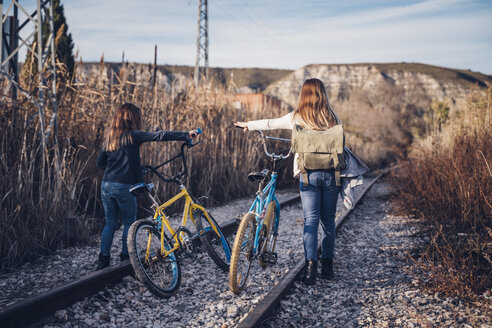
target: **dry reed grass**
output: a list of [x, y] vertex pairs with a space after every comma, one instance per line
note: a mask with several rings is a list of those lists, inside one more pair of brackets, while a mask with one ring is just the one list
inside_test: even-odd
[[[0, 188], [0, 209], [2, 216], [0, 223], [0, 269], [4, 269], [35, 258], [42, 254], [74, 242], [74, 237], [81, 241], [101, 228], [104, 221], [99, 198], [99, 183], [103, 172], [95, 168], [95, 159], [101, 146], [105, 127], [112, 116], [113, 110], [123, 102], [131, 102], [142, 108], [145, 128], [152, 131], [156, 125], [162, 129], [186, 131], [198, 127], [202, 128], [204, 144], [190, 150], [188, 156], [190, 177], [186, 181], [195, 196], [207, 195], [210, 204], [254, 193], [255, 186], [247, 181], [246, 174], [266, 164], [257, 139], [252, 133], [244, 134], [233, 126], [233, 121], [255, 119], [258, 114], [246, 112], [233, 106], [230, 95], [222, 88], [217, 88], [213, 81], [195, 90], [191, 84], [181, 91], [171, 84], [168, 88], [154, 87], [151, 71], [137, 74], [136, 69], [132, 64], [123, 65], [117, 73], [101, 60], [99, 67], [88, 74], [78, 74], [71, 81], [61, 71], [58, 91], [58, 129], [57, 140], [50, 138], [43, 157], [38, 128], [39, 119], [35, 106], [27, 101], [10, 99], [4, 94], [0, 109], [1, 117], [1, 133], [0, 178], [3, 182]], [[180, 150], [177, 142], [146, 143], [141, 150], [142, 162], [157, 165]], [[161, 200], [166, 199], [177, 190], [169, 184], [157, 183], [157, 192]], [[30, 77], [23, 81], [24, 88], [33, 90], [37, 77]], [[163, 170], [169, 174], [181, 169], [177, 160]], [[266, 108], [270, 116], [284, 115], [274, 108]], [[45, 121], [49, 122], [53, 115], [52, 109], [48, 105]], [[288, 171], [282, 177], [291, 177]]]
[[484, 92], [478, 92], [471, 95], [450, 120], [449, 124], [443, 127], [441, 132], [436, 133], [415, 145], [407, 162], [400, 162], [400, 168], [393, 174], [393, 181], [397, 191], [395, 202], [399, 210], [407, 214], [414, 215], [421, 235], [427, 240], [418, 257], [413, 257], [415, 273], [419, 280], [428, 287], [449, 294], [472, 299], [480, 298], [492, 291], [492, 211], [492, 150], [491, 111], [492, 88]]

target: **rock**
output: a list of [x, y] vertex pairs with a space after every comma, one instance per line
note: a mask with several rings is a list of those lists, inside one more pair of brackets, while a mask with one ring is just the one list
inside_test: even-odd
[[84, 318], [84, 322], [90, 327], [94, 326], [94, 325], [96, 322], [96, 320], [88, 318], [86, 318], [85, 320]]
[[57, 319], [66, 320], [67, 316], [67, 311], [65, 310], [59, 310], [54, 313], [56, 314], [54, 314]]
[[102, 313], [100, 316], [100, 320], [108, 322], [112, 321], [111, 320], [111, 316], [107, 313]]
[[231, 305], [227, 307], [227, 317], [234, 317], [238, 314], [238, 310], [237, 306], [233, 305]]

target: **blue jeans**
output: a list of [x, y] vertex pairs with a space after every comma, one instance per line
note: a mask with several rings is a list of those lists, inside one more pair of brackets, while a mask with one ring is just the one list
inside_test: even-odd
[[336, 232], [335, 231], [335, 220], [337, 201], [340, 187], [336, 185], [334, 171], [318, 170], [308, 170], [308, 175], [309, 185], [305, 187], [301, 174], [300, 185], [300, 192], [304, 215], [304, 226], [303, 239], [305, 255], [306, 260], [317, 260], [318, 230], [318, 226], [321, 221], [323, 231], [322, 244], [322, 252], [321, 256], [324, 260], [325, 258], [334, 259], [334, 249]]
[[106, 223], [102, 232], [101, 241], [101, 247], [100, 252], [109, 257], [114, 234], [118, 226], [118, 219], [120, 213], [124, 227], [122, 237], [122, 250], [121, 254], [128, 254], [127, 243], [127, 237], [128, 231], [132, 223], [136, 221], [137, 205], [136, 198], [129, 191], [130, 185], [113, 182], [102, 181], [101, 196], [106, 218]]

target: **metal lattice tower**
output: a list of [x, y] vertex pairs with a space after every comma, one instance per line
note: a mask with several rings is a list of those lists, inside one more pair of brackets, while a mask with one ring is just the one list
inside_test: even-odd
[[[199, 81], [201, 76], [204, 76], [206, 81], [208, 80], [209, 71], [208, 66], [208, 11], [207, 0], [199, 0], [198, 17], [197, 49], [196, 62], [195, 66], [194, 77], [195, 87], [198, 87]], [[201, 63], [203, 58], [203, 65]]]
[[[52, 131], [54, 136], [56, 136], [57, 103], [56, 98], [56, 71], [53, 14], [53, 5], [51, 0], [37, 0], [36, 10], [30, 15], [19, 3], [19, 0], [12, 0], [12, 1], [4, 14], [3, 0], [0, 0], [0, 16], [2, 24], [0, 24], [0, 75], [8, 79], [12, 87], [12, 97], [15, 102], [18, 90], [37, 107], [39, 117], [41, 138], [43, 147], [45, 146], [45, 141]], [[26, 47], [29, 53], [33, 54], [33, 59], [37, 61], [37, 66], [40, 76], [37, 91], [37, 97], [34, 96], [20, 86], [19, 81], [18, 55], [20, 50]], [[51, 120], [46, 130], [44, 119], [45, 105], [45, 91], [48, 91], [53, 110], [53, 114]], [[48, 22], [49, 28], [49, 34], [44, 45], [42, 26], [43, 22]], [[18, 19], [19, 11], [27, 18], [20, 25]], [[28, 36], [24, 38], [20, 36], [20, 32], [24, 29], [28, 31]], [[47, 84], [47, 79], [51, 80], [51, 89]], [[50, 60], [48, 60], [48, 54], [50, 54]]]

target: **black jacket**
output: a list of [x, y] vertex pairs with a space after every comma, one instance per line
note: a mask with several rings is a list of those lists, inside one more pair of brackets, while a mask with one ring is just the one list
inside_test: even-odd
[[190, 140], [189, 132], [167, 131], [162, 130], [157, 132], [139, 131], [131, 131], [133, 143], [119, 148], [119, 149], [111, 152], [107, 151], [103, 148], [98, 157], [96, 165], [101, 169], [105, 169], [103, 181], [114, 182], [125, 184], [134, 184], [143, 181], [139, 150], [142, 143], [150, 141], [163, 141], [178, 140], [185, 141]]

